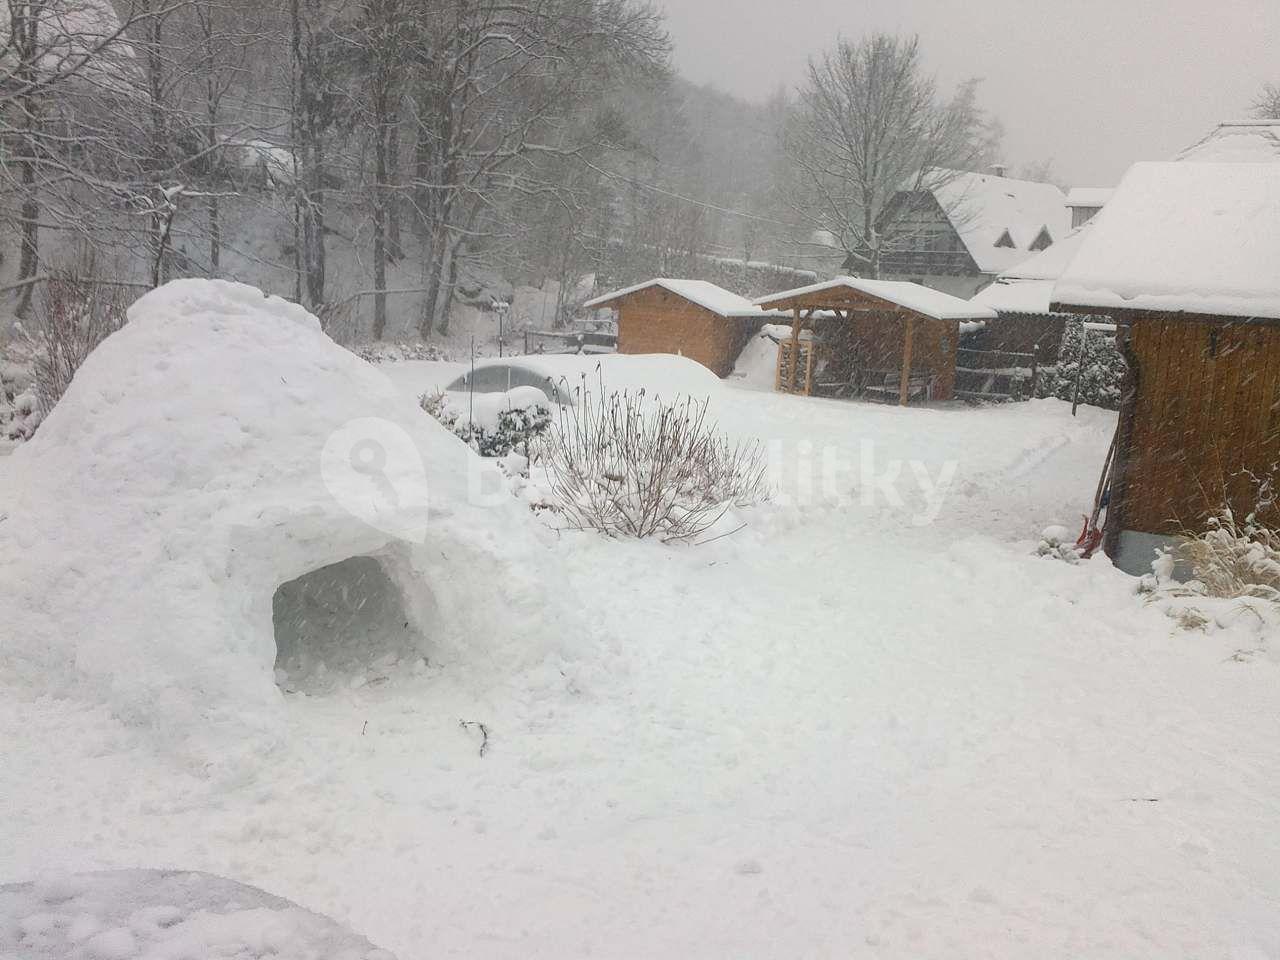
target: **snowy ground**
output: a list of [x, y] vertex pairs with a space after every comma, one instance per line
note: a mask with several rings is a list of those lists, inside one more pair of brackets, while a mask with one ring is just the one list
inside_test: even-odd
[[[571, 677], [515, 676], [477, 660], [433, 663], [425, 673], [324, 697], [289, 697], [285, 745], [224, 772], [193, 770], [157, 752], [149, 731], [120, 726], [103, 709], [0, 691], [0, 884], [66, 870], [156, 866], [208, 871], [253, 884], [338, 920], [406, 960], [430, 957], [1269, 957], [1280, 955], [1280, 692], [1276, 657], [1247, 623], [1208, 633], [1180, 628], [1103, 561], [1075, 566], [1032, 556], [1038, 531], [1053, 521], [1075, 525], [1092, 495], [1114, 416], [1050, 401], [986, 409], [910, 410], [728, 390], [715, 404], [724, 428], [774, 444], [778, 467], [781, 502], [752, 510], [741, 533], [692, 550], [565, 535], [562, 559], [589, 628], [589, 656]], [[955, 477], [937, 505], [904, 465], [899, 506], [872, 482], [896, 458], [915, 459], [933, 487], [953, 460]], [[411, 395], [452, 377], [448, 365], [399, 364], [391, 376]]]

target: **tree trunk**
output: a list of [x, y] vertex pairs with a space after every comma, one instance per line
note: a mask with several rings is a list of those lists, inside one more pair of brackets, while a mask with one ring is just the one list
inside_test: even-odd
[[386, 263], [387, 259], [386, 236], [387, 209], [386, 202], [388, 118], [386, 80], [380, 77], [376, 80], [377, 86], [373, 99], [374, 124], [375, 128], [374, 149], [375, 166], [373, 192], [373, 214], [374, 317], [372, 335], [375, 341], [383, 340], [386, 324]]
[[387, 141], [387, 194], [386, 198], [388, 223], [387, 256], [394, 261], [402, 260], [404, 255], [401, 237], [400, 200], [397, 191], [397, 182], [400, 159], [400, 119], [398, 111], [393, 111], [389, 118], [389, 127]]
[[[23, 134], [20, 140], [19, 182], [23, 193], [20, 207], [21, 233], [18, 281], [36, 278], [39, 268], [39, 226], [40, 208], [37, 165], [39, 148], [37, 130], [40, 122], [38, 101], [30, 91], [35, 82], [38, 51], [37, 25], [40, 19], [41, 4], [18, 4], [11, 7], [13, 41], [17, 48], [19, 64], [15, 72], [18, 83], [27, 89], [17, 99], [18, 112], [23, 122]], [[14, 315], [24, 320], [29, 313], [36, 283], [28, 283], [21, 287]]]

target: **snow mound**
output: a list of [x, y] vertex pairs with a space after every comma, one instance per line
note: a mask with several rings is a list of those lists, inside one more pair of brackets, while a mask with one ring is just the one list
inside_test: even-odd
[[742, 381], [749, 388], [772, 391], [775, 387], [778, 351], [778, 345], [781, 339], [790, 336], [790, 330], [779, 325], [766, 325], [762, 331], [748, 341], [736, 361], [731, 379]]
[[[247, 730], [274, 731], [283, 702], [273, 669], [281, 655], [314, 665], [297, 644], [366, 643], [377, 626], [400, 616], [405, 636], [369, 648], [369, 669], [384, 672], [390, 660], [460, 659], [482, 642], [481, 660], [519, 669], [545, 657], [538, 625], [563, 616], [547, 609], [559, 592], [542, 584], [539, 533], [505, 490], [500, 475], [409, 401], [378, 370], [333, 343], [303, 308], [244, 285], [183, 279], [147, 294], [129, 309], [129, 323], [92, 353], [35, 437], [11, 456], [12, 503], [0, 508], [1, 670], [36, 695], [75, 693], [107, 702], [118, 715], [182, 739], [220, 734], [224, 743], [243, 739]], [[289, 582], [362, 556], [377, 566], [341, 565], [311, 591], [275, 596]], [[316, 599], [330, 608], [323, 623], [311, 615]], [[292, 650], [276, 649], [286, 633]]]
[[0, 885], [0, 955], [28, 960], [62, 960], [73, 957], [94, 960], [182, 960], [222, 956], [239, 960], [395, 960], [392, 955], [330, 919], [259, 889], [206, 873], [150, 870], [123, 870], [81, 874], [19, 884]]

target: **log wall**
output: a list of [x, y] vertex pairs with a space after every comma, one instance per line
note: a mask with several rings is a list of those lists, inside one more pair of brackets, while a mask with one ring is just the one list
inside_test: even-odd
[[722, 317], [661, 288], [650, 288], [633, 294], [618, 303], [618, 352], [630, 354], [670, 353], [682, 355], [703, 364], [721, 377], [727, 377], [752, 330], [750, 321]]
[[[1138, 368], [1129, 444], [1123, 453], [1124, 489], [1119, 518], [1121, 528], [1156, 534], [1174, 534], [1183, 529], [1202, 530], [1205, 518], [1227, 502], [1241, 519], [1255, 504], [1255, 482], [1247, 475], [1266, 476], [1280, 464], [1280, 326], [1213, 320], [1194, 321], [1174, 316], [1141, 313], [1132, 320], [1130, 343]], [[1273, 525], [1280, 523], [1280, 511], [1274, 508], [1263, 519]]]

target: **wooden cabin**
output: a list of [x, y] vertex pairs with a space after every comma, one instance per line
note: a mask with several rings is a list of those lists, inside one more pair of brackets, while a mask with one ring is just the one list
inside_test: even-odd
[[846, 396], [908, 404], [913, 401], [951, 400], [955, 395], [956, 355], [961, 321], [994, 320], [995, 311], [914, 283], [839, 277], [834, 280], [761, 298], [755, 303], [765, 310], [786, 312], [792, 319], [792, 337], [780, 342], [776, 386], [779, 391], [809, 395]]
[[[1280, 481], [1280, 215], [1280, 169], [1271, 163], [1137, 163], [1126, 175], [1103, 216], [1092, 223], [1080, 250], [1053, 290], [1054, 310], [1105, 315], [1119, 325], [1119, 343], [1129, 366], [1119, 421], [1103, 547], [1121, 568], [1136, 575], [1149, 571], [1155, 547], [1169, 544], [1177, 533], [1203, 531], [1209, 518], [1227, 506], [1241, 519], [1258, 508], [1258, 482], [1269, 477]], [[1280, 512], [1273, 503], [1258, 518], [1272, 527], [1280, 525]]]
[[764, 321], [766, 314], [749, 300], [707, 281], [660, 278], [600, 296], [583, 304], [586, 309], [612, 308], [617, 312], [618, 352], [633, 354], [669, 353], [684, 356], [699, 362], [721, 377], [729, 375], [742, 348]]

